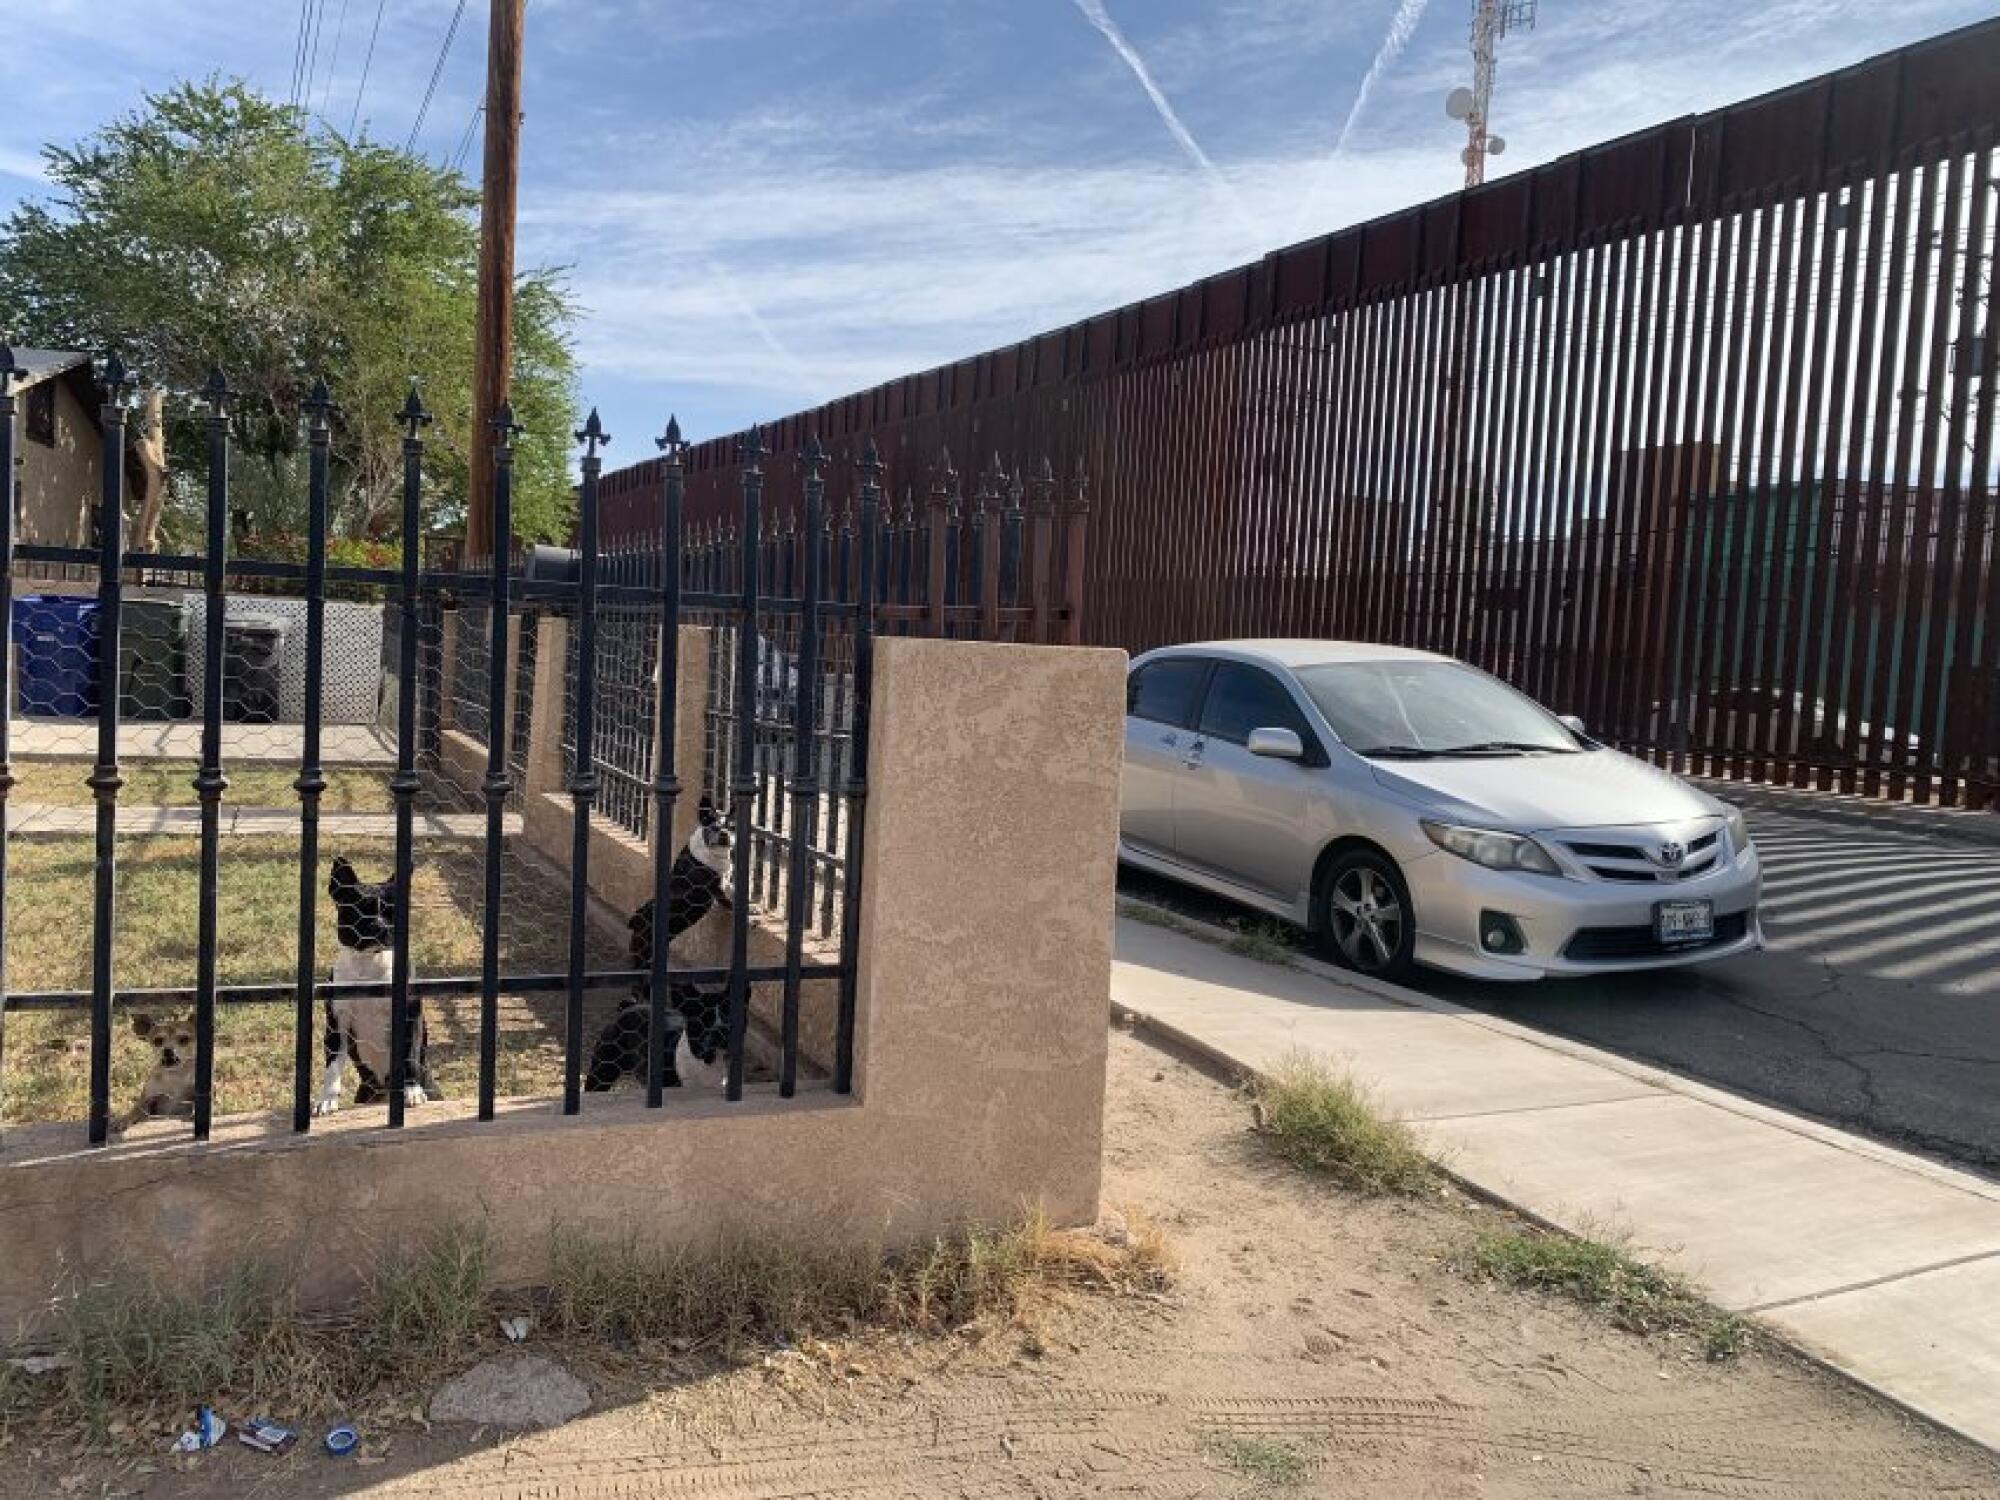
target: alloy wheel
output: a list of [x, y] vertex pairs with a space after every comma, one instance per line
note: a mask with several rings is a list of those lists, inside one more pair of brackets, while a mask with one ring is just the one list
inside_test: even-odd
[[1334, 940], [1344, 958], [1356, 969], [1375, 973], [1390, 967], [1401, 945], [1404, 919], [1402, 903], [1383, 873], [1366, 866], [1354, 866], [1341, 873], [1331, 890], [1330, 915]]

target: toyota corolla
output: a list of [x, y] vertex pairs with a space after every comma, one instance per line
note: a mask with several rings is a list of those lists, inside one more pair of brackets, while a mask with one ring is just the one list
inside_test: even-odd
[[1740, 812], [1665, 772], [1594, 741], [1578, 721], [1559, 717], [1490, 675], [1448, 657], [1375, 644], [1292, 640], [1223, 642], [1163, 648], [1135, 659], [1129, 674], [1119, 857], [1127, 864], [1208, 890], [1313, 930], [1338, 962], [1359, 972], [1394, 978], [1418, 963], [1485, 978], [1516, 979], [1672, 966], [1719, 959], [1761, 947], [1759, 858]]

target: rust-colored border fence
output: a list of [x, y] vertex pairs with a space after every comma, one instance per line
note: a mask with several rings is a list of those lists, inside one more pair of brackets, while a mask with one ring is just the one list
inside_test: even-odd
[[[945, 453], [1047, 453], [1060, 474], [1089, 474], [1089, 509], [1053, 567], [1082, 616], [1064, 636], [1131, 649], [1217, 636], [1310, 635], [1382, 640], [1451, 652], [1497, 672], [1611, 740], [1684, 770], [1979, 807], [2000, 795], [2000, 556], [1995, 547], [1995, 134], [2000, 125], [2000, 22], [1987, 22], [1722, 111], [1675, 121], [1413, 209], [1271, 254], [1254, 264], [984, 355], [891, 382], [774, 424], [774, 452], [795, 455], [814, 434], [838, 457], [872, 435], [888, 463], [890, 501], [924, 513]], [[690, 453], [688, 517], [695, 527], [724, 516], [735, 489], [733, 443], [716, 439]], [[648, 470], [607, 477], [606, 529], [647, 526]], [[775, 464], [772, 505], [782, 511], [796, 481]]]

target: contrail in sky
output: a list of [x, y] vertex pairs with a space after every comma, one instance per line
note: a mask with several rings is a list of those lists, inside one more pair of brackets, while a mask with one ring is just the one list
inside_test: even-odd
[[718, 261], [706, 260], [703, 267], [715, 282], [725, 299], [730, 302], [760, 340], [785, 366], [802, 392], [811, 393], [819, 388], [820, 383], [795, 352], [780, 339], [745, 293], [736, 278]]
[[1241, 207], [1226, 179], [1192, 135], [1152, 76], [1145, 62], [1109, 14], [1101, 0], [1074, 0], [1077, 7], [1084, 16], [1108, 41], [1142, 86], [1163, 122], [1185, 154], [1203, 174], [1240, 220], [1244, 217]]
[[1376, 86], [1406, 47], [1430, 0], [1399, 0], [1386, 34], [1354, 97], [1331, 151], [1319, 171], [1314, 173], [1295, 222], [1311, 232], [1325, 178], [1324, 166], [1336, 159], [1344, 152], [1350, 137], [1366, 110]]
[[1365, 112], [1377, 83], [1404, 50], [1427, 7], [1429, 0], [1400, 0], [1381, 45], [1361, 83], [1337, 137], [1331, 154], [1337, 156], [1343, 151], [1353, 130]]

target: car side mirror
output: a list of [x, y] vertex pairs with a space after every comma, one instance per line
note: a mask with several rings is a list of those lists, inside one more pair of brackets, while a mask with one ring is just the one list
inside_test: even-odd
[[1303, 760], [1305, 753], [1303, 744], [1298, 734], [1290, 728], [1265, 727], [1251, 730], [1247, 742], [1248, 753], [1262, 757], [1295, 761]]
[[1585, 724], [1581, 718], [1575, 715], [1560, 715], [1557, 721], [1572, 732], [1580, 736], [1588, 735]]

